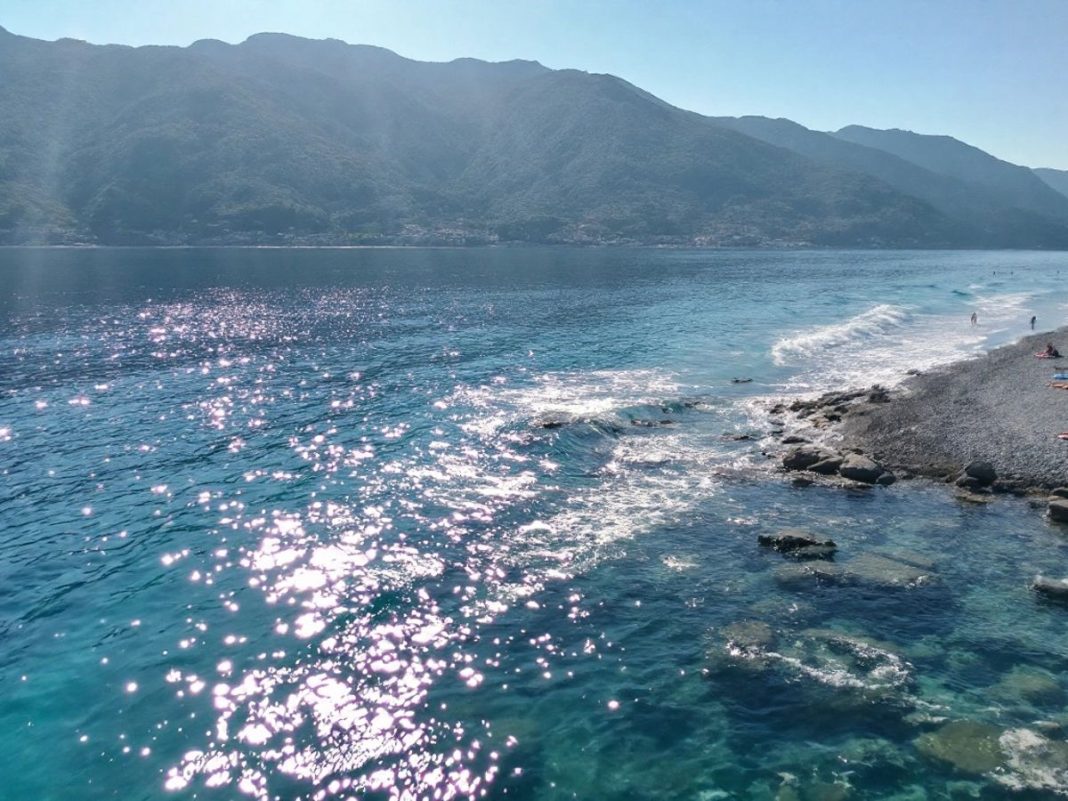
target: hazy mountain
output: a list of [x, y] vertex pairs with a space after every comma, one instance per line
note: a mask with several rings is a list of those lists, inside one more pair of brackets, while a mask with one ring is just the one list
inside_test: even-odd
[[923, 135], [897, 129], [879, 130], [858, 126], [847, 126], [833, 135], [844, 140], [885, 151], [933, 172], [957, 179], [971, 186], [986, 188], [995, 192], [1009, 205], [1033, 211], [1060, 220], [1068, 219], [1068, 198], [1054, 191], [1029, 169], [1000, 160], [981, 150], [948, 136]]
[[1047, 184], [1055, 190], [1068, 198], [1068, 171], [1048, 168], [1035, 168], [1033, 171]]
[[[717, 117], [712, 119], [718, 124], [785, 148], [822, 163], [831, 164], [878, 178], [899, 191], [923, 200], [959, 224], [974, 246], [1040, 247], [1043, 242], [1062, 239], [1068, 208], [1056, 200], [1049, 204], [1049, 193], [1042, 189], [1037, 192], [1044, 212], [1036, 211], [1031, 204], [1017, 205], [1017, 193], [1009, 192], [981, 180], [970, 180], [916, 163], [899, 154], [852, 141], [850, 137], [854, 129], [845, 129], [837, 134], [813, 131], [789, 120], [752, 116], [736, 118]], [[982, 156], [980, 165], [992, 160], [1013, 179], [1018, 179], [1017, 171], [1026, 170], [994, 159], [981, 151], [974, 151]], [[948, 140], [971, 152], [975, 149], [954, 140]], [[948, 137], [919, 137], [923, 139], [948, 139]], [[1034, 190], [1034, 184], [1028, 180], [1027, 189]]]
[[43, 241], [108, 243], [525, 241], [892, 246], [1068, 246], [1068, 221], [990, 231], [978, 216], [960, 213], [953, 201], [927, 189], [928, 173], [903, 161], [820, 134], [850, 156], [821, 155], [670, 106], [620, 79], [519, 61], [492, 63], [463, 59], [443, 64], [414, 62], [379, 48], [261, 33], [238, 46], [203, 40], [187, 48], [96, 46], [68, 39], [47, 43], [0, 31], [0, 243]]

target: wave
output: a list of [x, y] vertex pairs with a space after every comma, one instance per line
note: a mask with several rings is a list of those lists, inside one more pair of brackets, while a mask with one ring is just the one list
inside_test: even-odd
[[773, 345], [771, 351], [773, 362], [778, 366], [785, 366], [798, 359], [812, 358], [832, 349], [854, 342], [886, 334], [907, 324], [911, 317], [909, 310], [903, 306], [880, 304], [843, 322], [818, 327], [797, 333], [779, 340]]

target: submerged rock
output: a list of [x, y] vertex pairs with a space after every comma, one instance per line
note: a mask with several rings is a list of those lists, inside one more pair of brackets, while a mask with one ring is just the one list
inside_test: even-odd
[[845, 578], [851, 582], [879, 588], [903, 588], [916, 587], [931, 583], [936, 578], [931, 563], [921, 557], [911, 557], [906, 554], [897, 554], [866, 553], [858, 556], [843, 565]]
[[846, 456], [838, 471], [840, 475], [846, 478], [864, 483], [873, 484], [877, 482], [883, 474], [887, 472], [882, 466], [869, 457], [859, 454], [851, 454]]
[[837, 547], [833, 540], [821, 540], [808, 532], [796, 529], [785, 529], [773, 535], [758, 535], [758, 544], [780, 552], [802, 557], [820, 558], [831, 555]]
[[843, 576], [843, 571], [840, 566], [830, 562], [816, 561], [802, 563], [782, 565], [775, 570], [773, 575], [776, 582], [783, 586], [793, 589], [814, 585], [839, 583]]
[[1032, 589], [1037, 592], [1043, 595], [1057, 600], [1068, 601], [1068, 578], [1058, 579], [1037, 575], [1032, 584]]
[[1017, 666], [1004, 675], [1000, 681], [991, 688], [991, 694], [1000, 699], [1037, 705], [1060, 705], [1064, 703], [1066, 696], [1064, 689], [1052, 674], [1034, 667]]
[[937, 730], [920, 736], [915, 741], [916, 748], [923, 756], [948, 764], [965, 773], [978, 774], [989, 773], [1006, 765], [1007, 757], [1000, 744], [1001, 729], [989, 724], [966, 720], [947, 723]]

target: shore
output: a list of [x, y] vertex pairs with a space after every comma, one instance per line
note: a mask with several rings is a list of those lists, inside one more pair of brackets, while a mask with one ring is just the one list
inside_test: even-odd
[[900, 477], [919, 476], [948, 480], [958, 477], [969, 463], [988, 462], [997, 472], [997, 488], [1020, 492], [1068, 486], [1068, 442], [1057, 438], [1058, 433], [1068, 431], [1068, 392], [1048, 386], [1054, 372], [1068, 372], [1068, 357], [1054, 360], [1037, 359], [1033, 356], [1049, 342], [1068, 354], [1068, 327], [1036, 334], [978, 357], [912, 376], [894, 391], [869, 390], [834, 394], [812, 401], [796, 402], [783, 410], [795, 413], [804, 428], [826, 432], [820, 438], [842, 453], [861, 452]]

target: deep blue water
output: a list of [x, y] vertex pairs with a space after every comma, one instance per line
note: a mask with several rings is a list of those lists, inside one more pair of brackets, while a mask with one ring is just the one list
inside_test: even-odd
[[[965, 357], [1024, 334], [1033, 313], [1042, 329], [1064, 324], [1066, 253], [728, 252], [537, 250], [4, 250], [0, 262], [0, 799], [278, 798], [779, 799], [1051, 798], [1068, 793], [1068, 610], [1038, 602], [1028, 588], [1035, 573], [1068, 575], [1067, 535], [1021, 499], [963, 505], [942, 487], [914, 481], [871, 490], [792, 486], [765, 456], [769, 398], [901, 378], [907, 370]], [[756, 547], [757, 535], [801, 526], [837, 540], [839, 565], [877, 554], [909, 559], [924, 578], [900, 588], [865, 579], [847, 584], [788, 581], [792, 563]], [[989, 771], [940, 759], [922, 744], [950, 720], [989, 726], [1003, 757]]]

